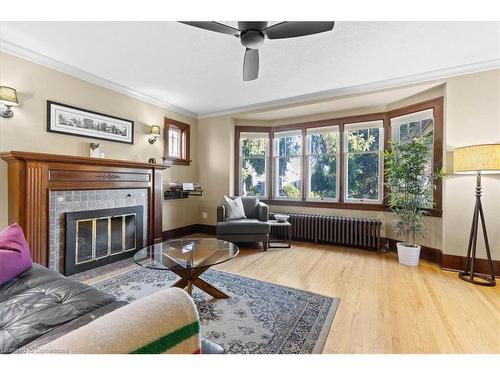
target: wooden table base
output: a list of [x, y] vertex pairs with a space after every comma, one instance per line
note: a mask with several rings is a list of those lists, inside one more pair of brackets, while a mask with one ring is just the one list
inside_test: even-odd
[[203, 273], [210, 267], [202, 267], [204, 268], [188, 269], [172, 269], [170, 270], [182, 278], [172, 285], [172, 287], [177, 287], [183, 289], [187, 288], [188, 294], [192, 296], [192, 291], [193, 285], [197, 287], [210, 295], [216, 299], [230, 298], [229, 296], [211, 284], [204, 280], [198, 277]]

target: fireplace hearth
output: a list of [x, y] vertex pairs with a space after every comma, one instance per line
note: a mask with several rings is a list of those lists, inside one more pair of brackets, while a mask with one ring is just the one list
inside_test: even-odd
[[74, 212], [66, 212], [65, 217], [65, 235], [66, 239], [65, 250], [65, 262], [64, 275], [70, 275], [120, 260], [132, 256], [134, 251], [143, 247], [143, 206], [124, 207]]

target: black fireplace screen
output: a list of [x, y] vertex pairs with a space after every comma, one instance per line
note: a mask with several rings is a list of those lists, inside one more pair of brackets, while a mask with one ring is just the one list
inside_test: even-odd
[[85, 211], [66, 213], [65, 275], [70, 275], [132, 256], [134, 251], [143, 247], [143, 206], [133, 206], [108, 209]]

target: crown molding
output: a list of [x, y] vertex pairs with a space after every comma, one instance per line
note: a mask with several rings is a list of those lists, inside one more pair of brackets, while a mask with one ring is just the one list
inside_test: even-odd
[[44, 55], [9, 42], [0, 38], [0, 51], [19, 57], [55, 70], [102, 87], [124, 94], [131, 97], [157, 106], [192, 118], [197, 118], [197, 113], [188, 110], [169, 103], [138, 91], [87, 72]]
[[229, 115], [253, 112], [274, 110], [282, 107], [294, 105], [305, 105], [320, 101], [349, 95], [364, 94], [375, 91], [400, 87], [417, 84], [423, 84], [435, 81], [441, 81], [447, 78], [489, 70], [500, 68], [500, 58], [490, 60], [422, 73], [386, 80], [376, 81], [369, 83], [346, 87], [313, 93], [271, 101], [233, 108], [223, 111], [198, 114], [198, 119], [203, 119]]
[[174, 112], [196, 119], [203, 119], [252, 112], [274, 110], [284, 106], [305, 105], [315, 102], [349, 95], [362, 94], [384, 89], [388, 89], [410, 85], [427, 83], [432, 81], [499, 68], [500, 64], [500, 59], [495, 59], [426, 72], [402, 77], [335, 89], [270, 101], [232, 108], [223, 111], [200, 113], [193, 112], [127, 87], [100, 77], [33, 51], [7, 41], [0, 38], [0, 51], [5, 52], [89, 82]]

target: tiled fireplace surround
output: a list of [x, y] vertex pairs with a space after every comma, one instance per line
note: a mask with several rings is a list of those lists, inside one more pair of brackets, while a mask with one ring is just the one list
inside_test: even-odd
[[123, 207], [138, 206], [143, 206], [143, 232], [144, 246], [146, 245], [148, 216], [148, 202], [147, 189], [109, 189], [105, 190], [75, 190], [51, 191], [49, 199], [49, 268], [57, 271], [63, 273], [64, 269], [65, 243], [65, 213], [92, 210]]

